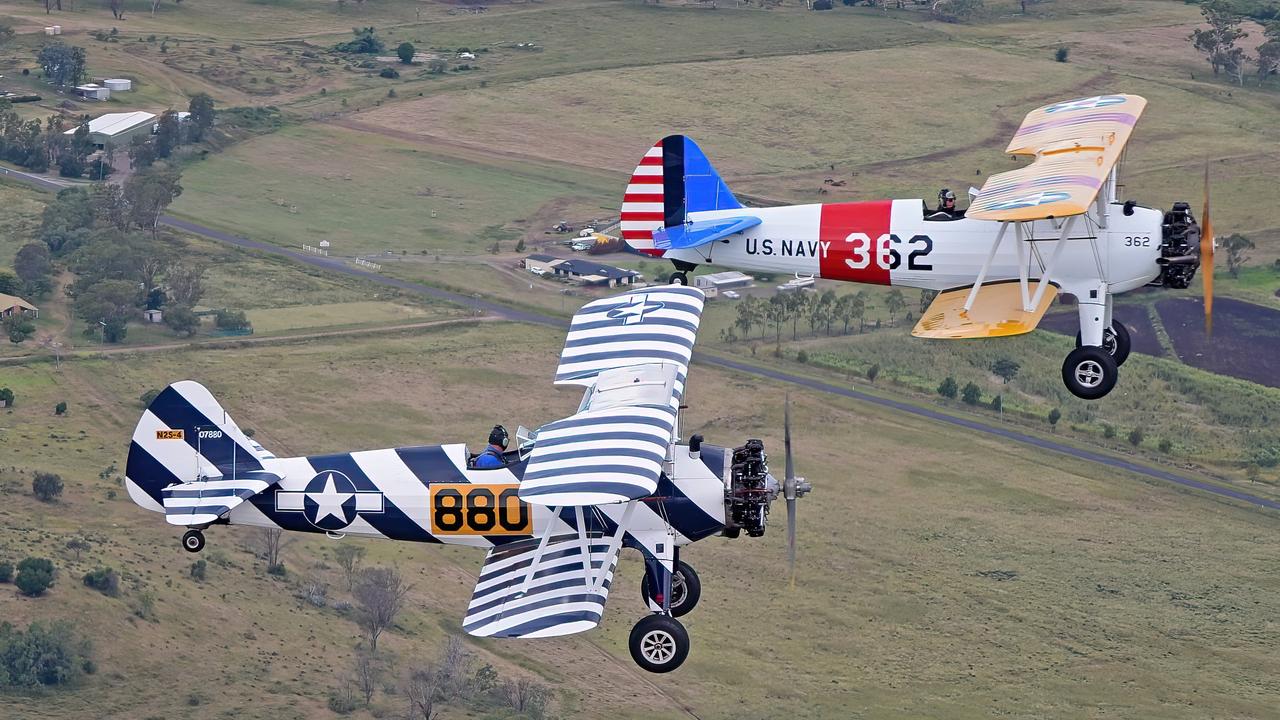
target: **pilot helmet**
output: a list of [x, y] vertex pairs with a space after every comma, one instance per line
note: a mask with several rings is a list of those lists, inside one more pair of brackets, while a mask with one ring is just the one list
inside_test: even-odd
[[509, 441], [509, 437], [507, 432], [503, 426], [499, 425], [495, 425], [489, 435], [488, 441], [490, 445], [501, 446], [504, 450], [508, 447]]

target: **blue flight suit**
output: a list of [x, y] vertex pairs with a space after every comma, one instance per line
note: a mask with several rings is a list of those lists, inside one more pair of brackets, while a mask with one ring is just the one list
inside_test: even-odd
[[477, 456], [474, 462], [475, 469], [495, 469], [505, 467], [506, 463], [503, 457], [503, 450], [492, 445], [490, 445]]

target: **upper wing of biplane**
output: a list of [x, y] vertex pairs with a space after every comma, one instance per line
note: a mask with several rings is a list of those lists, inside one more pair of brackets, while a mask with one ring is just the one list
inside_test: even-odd
[[1021, 221], [1078, 215], [1086, 212], [1121, 156], [1136, 123], [1146, 105], [1146, 100], [1140, 96], [1119, 94], [1090, 97], [1048, 105], [1029, 112], [1005, 151], [1014, 155], [1034, 156], [1035, 160], [1024, 168], [990, 176], [965, 214], [970, 218], [1001, 221]]
[[641, 290], [587, 304], [573, 318], [556, 376], [556, 383], [590, 386], [577, 413], [539, 428], [520, 484], [520, 499], [545, 506], [580, 506], [623, 502], [650, 495], [655, 489], [675, 433], [676, 417], [704, 303], [704, 293], [694, 288], [675, 285]]

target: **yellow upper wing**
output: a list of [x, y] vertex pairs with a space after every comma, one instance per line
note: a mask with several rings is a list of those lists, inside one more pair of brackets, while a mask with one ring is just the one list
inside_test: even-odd
[[990, 176], [965, 215], [972, 218], [1003, 221], [1020, 221], [1076, 215], [1086, 212], [1119, 158], [1147, 102], [1144, 98], [1134, 95], [1105, 95], [1052, 104], [1034, 110], [1027, 115], [1005, 152], [1037, 158], [1027, 167]]

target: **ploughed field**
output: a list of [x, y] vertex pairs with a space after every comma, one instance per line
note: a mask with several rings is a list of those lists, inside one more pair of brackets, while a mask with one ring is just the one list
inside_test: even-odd
[[1217, 373], [1237, 377], [1272, 387], [1280, 387], [1280, 310], [1227, 298], [1214, 298], [1212, 335], [1205, 335], [1203, 321], [1204, 314], [1202, 300], [1198, 298], [1168, 298], [1155, 304], [1179, 359], [1190, 365]]

